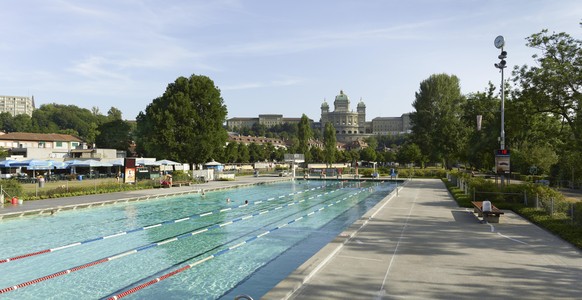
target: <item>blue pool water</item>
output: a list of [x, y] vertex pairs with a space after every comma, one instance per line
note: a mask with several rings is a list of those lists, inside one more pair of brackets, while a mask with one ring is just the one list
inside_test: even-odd
[[[258, 299], [395, 188], [391, 183], [320, 181], [292, 181], [244, 188], [211, 192], [203, 196], [196, 194], [71, 211], [60, 212], [53, 216], [38, 216], [0, 222], [0, 262], [12, 257], [11, 261], [0, 263], [0, 299], [57, 299], [68, 298], [97, 299], [120, 295], [135, 299], [231, 299], [238, 294], [248, 294]], [[18, 258], [47, 249], [54, 249], [50, 252]], [[18, 289], [11, 288], [20, 284]]]

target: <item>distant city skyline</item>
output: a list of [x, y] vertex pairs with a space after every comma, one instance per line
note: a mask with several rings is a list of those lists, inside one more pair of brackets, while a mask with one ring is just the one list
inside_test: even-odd
[[527, 37], [544, 29], [554, 32], [565, 32], [580, 40], [582, 8], [579, 1], [565, 0], [468, 1], [464, 0], [434, 1], [421, 0], [403, 1], [370, 0], [272, 1], [245, 0], [187, 1], [122, 1], [106, 0], [97, 2], [22, 0], [3, 3], [0, 16], [5, 26], [0, 35], [0, 95], [35, 96], [36, 108], [51, 102], [90, 109], [97, 106], [104, 115], [112, 107], [119, 109], [125, 119], [132, 120], [180, 76], [205, 75], [212, 79], [219, 89], [228, 109], [228, 118], [273, 114], [296, 117], [306, 114], [310, 119], [319, 120], [321, 103], [325, 100], [332, 103], [339, 90], [343, 90], [355, 104], [362, 99], [366, 103], [369, 117], [398, 116], [413, 111], [412, 104], [421, 82], [433, 74], [444, 73], [459, 76], [463, 94], [484, 91], [490, 82], [500, 86], [499, 70], [493, 67], [499, 51], [493, 44], [495, 36], [505, 36], [508, 66], [534, 65], [532, 55], [540, 52], [525, 46]]

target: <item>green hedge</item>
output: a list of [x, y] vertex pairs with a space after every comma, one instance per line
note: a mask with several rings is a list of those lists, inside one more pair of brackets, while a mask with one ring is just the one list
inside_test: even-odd
[[446, 170], [444, 169], [434, 169], [430, 168], [424, 169], [413, 169], [407, 168], [409, 169], [399, 169], [397, 170], [399, 179], [400, 178], [406, 178], [410, 177], [417, 178], [442, 178], [446, 177]]

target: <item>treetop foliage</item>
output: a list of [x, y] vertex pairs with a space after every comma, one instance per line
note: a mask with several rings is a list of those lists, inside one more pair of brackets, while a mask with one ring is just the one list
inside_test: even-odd
[[216, 87], [211, 79], [205, 76], [193, 75], [188, 78], [180, 77], [168, 85], [163, 95], [153, 100], [146, 108], [145, 112], [140, 112], [137, 118], [136, 136], [138, 141], [139, 150], [143, 155], [174, 160], [183, 162], [201, 164], [217, 158], [221, 155], [227, 138], [227, 133], [223, 125], [226, 119], [227, 111], [220, 94], [220, 90]]

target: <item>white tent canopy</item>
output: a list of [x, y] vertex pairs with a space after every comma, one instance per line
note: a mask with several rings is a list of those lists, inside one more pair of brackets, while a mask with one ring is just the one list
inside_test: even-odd
[[181, 165], [181, 163], [165, 159], [157, 161], [154, 163], [161, 165]]

